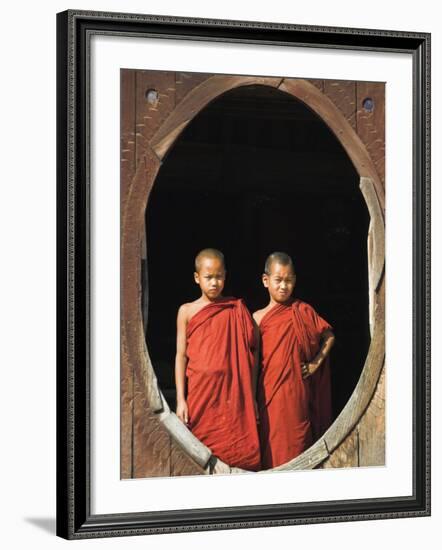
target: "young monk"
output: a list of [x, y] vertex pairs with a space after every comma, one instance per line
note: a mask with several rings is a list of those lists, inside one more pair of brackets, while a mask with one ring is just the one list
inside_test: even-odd
[[330, 325], [316, 313], [310, 305], [292, 296], [295, 287], [296, 277], [292, 260], [286, 253], [275, 252], [267, 258], [262, 278], [264, 286], [268, 289], [270, 300], [266, 307], [255, 312], [253, 316], [260, 329], [262, 363], [258, 387], [258, 400], [262, 462], [263, 469], [273, 468], [287, 462], [300, 454], [327, 429], [331, 422], [331, 403], [328, 355], [334, 342], [334, 337]]
[[208, 248], [201, 251], [196, 257], [194, 278], [201, 290], [201, 297], [193, 302], [184, 304], [179, 309], [177, 319], [177, 349], [175, 367], [175, 377], [177, 393], [177, 415], [200, 441], [210, 448], [214, 455], [229, 465], [253, 471], [260, 469], [260, 449], [255, 410], [255, 400], [257, 356], [254, 352], [257, 336], [251, 315], [241, 299], [222, 296], [226, 273], [223, 253], [215, 249]]

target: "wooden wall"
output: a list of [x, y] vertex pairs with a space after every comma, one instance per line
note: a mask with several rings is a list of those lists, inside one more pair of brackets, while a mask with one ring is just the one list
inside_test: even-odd
[[[137, 371], [124, 354], [126, 349], [122, 341], [121, 374], [121, 478], [188, 475], [205, 473], [192, 459], [188, 457], [172, 439], [150, 408], [143, 390], [141, 381], [137, 379]], [[203, 75], [183, 76], [179, 73], [121, 70], [121, 96], [124, 100], [121, 105], [121, 212], [124, 212], [127, 197], [130, 192], [130, 185], [136, 169], [146, 151], [146, 145], [168, 115], [187, 92], [200, 81], [205, 78]], [[146, 92], [151, 89], [159, 92], [158, 105], [149, 103], [146, 99]], [[142, 263], [146, 261], [145, 250], [141, 250]], [[122, 265], [122, 278], [124, 275], [124, 265]]]
[[[322, 90], [339, 108], [345, 115], [362, 141], [374, 162], [378, 173], [385, 190], [385, 88], [384, 83], [329, 81], [323, 81]], [[343, 442], [320, 467], [328, 468], [358, 466], [385, 465], [385, 365], [384, 365], [372, 400], [361, 420]], [[375, 107], [371, 113], [363, 108], [363, 103], [366, 98], [372, 98]]]
[[[144, 157], [150, 140], [166, 118], [190, 91], [211, 75], [154, 71], [121, 70], [121, 212], [125, 212], [125, 205], [131, 189], [131, 182], [137, 167]], [[122, 336], [121, 369], [121, 478], [187, 475], [195, 475], [207, 473], [182, 451], [169, 435], [150, 407], [135, 368], [127, 356], [125, 342]], [[385, 182], [384, 87], [383, 83], [369, 83], [323, 80], [311, 80], [313, 84], [329, 97], [345, 116], [364, 144], [374, 162], [381, 181]], [[384, 464], [385, 408], [385, 375], [383, 370], [372, 401], [358, 424], [343, 442], [320, 467], [336, 467], [376, 465]], [[146, 272], [146, 249], [142, 241], [140, 253], [142, 264], [142, 278]], [[159, 91], [158, 102], [149, 103], [145, 94], [150, 90]], [[374, 101], [375, 108], [371, 113], [363, 108], [363, 100], [368, 97]], [[124, 276], [124, 264], [120, 275]], [[142, 307], [147, 307], [145, 300]]]

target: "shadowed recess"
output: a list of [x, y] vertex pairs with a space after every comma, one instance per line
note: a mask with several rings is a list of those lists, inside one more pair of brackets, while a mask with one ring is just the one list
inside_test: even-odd
[[260, 280], [266, 256], [274, 250], [284, 250], [293, 257], [298, 279], [294, 295], [308, 302], [334, 326], [336, 343], [331, 355], [333, 404], [335, 417], [348, 400], [359, 378], [369, 345], [367, 240], [369, 214], [359, 187], [359, 176], [337, 138], [320, 118], [303, 103], [276, 89], [256, 85], [241, 87], [223, 94], [203, 109], [185, 129], [165, 158], [150, 196], [146, 211], [148, 266], [148, 288], [143, 288], [145, 303], [148, 299], [147, 344], [161, 388], [171, 407], [175, 408], [175, 391], [173, 378], [177, 311], [179, 305], [197, 298], [200, 291], [193, 281], [193, 263], [196, 253], [203, 247], [217, 247], [225, 253], [227, 265], [227, 280], [224, 294], [243, 297], [251, 311], [264, 307], [268, 298]]

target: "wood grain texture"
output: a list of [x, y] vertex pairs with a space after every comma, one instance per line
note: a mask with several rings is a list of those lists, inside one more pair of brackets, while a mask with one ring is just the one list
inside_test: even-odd
[[175, 476], [198, 475], [207, 475], [207, 471], [192, 460], [184, 450], [171, 438], [170, 472], [170, 475]]
[[134, 398], [134, 420], [133, 471], [133, 478], [147, 477], [170, 476], [170, 459], [171, 445], [170, 436], [161, 424], [156, 416], [152, 411], [147, 400], [143, 384], [138, 381], [136, 372], [134, 388], [135, 389]]
[[126, 340], [123, 331], [121, 337], [120, 370], [120, 400], [121, 405], [120, 426], [120, 475], [122, 479], [133, 478], [133, 462], [132, 458], [133, 440], [133, 413], [134, 398], [133, 369], [128, 357]]
[[212, 457], [212, 451], [200, 441], [193, 434], [178, 418], [175, 413], [171, 412], [169, 407], [163, 396], [161, 395], [163, 403], [163, 411], [159, 416], [160, 420], [177, 445], [186, 452], [187, 455], [197, 464], [202, 468], [205, 469]]
[[272, 470], [277, 471], [281, 471], [302, 470], [314, 468], [318, 466], [329, 456], [329, 452], [323, 438], [321, 438], [308, 449], [296, 458], [285, 464], [277, 467]]
[[356, 129], [356, 82], [352, 81], [336, 80], [324, 80], [324, 84], [323, 91], [332, 101], [335, 105], [342, 113], [353, 129]]
[[[175, 108], [175, 73], [162, 71], [137, 71], [136, 78], [136, 158], [138, 163], [152, 137], [172, 110]], [[158, 92], [158, 103], [150, 103], [146, 97], [146, 93], [150, 90]]]
[[211, 460], [208, 465], [208, 473], [215, 475], [222, 475], [235, 473], [250, 474], [255, 473], [237, 467], [233, 467], [225, 463], [218, 458], [214, 456], [212, 456]]
[[377, 199], [373, 183], [370, 178], [360, 178], [360, 188], [366, 202], [370, 215], [370, 221], [367, 241], [369, 286], [369, 313], [370, 335], [373, 335], [375, 319], [374, 317], [376, 296], [376, 291], [380, 283], [384, 273], [385, 257], [385, 231], [384, 218]]
[[377, 199], [373, 181], [369, 178], [362, 177], [360, 180], [360, 189], [365, 199], [370, 216], [371, 228], [373, 244], [372, 254], [369, 258], [370, 275], [372, 279], [373, 290], [376, 290], [380, 283], [383, 272], [385, 260], [385, 229], [384, 218]]
[[161, 409], [161, 401], [159, 397], [156, 378], [153, 372], [146, 346], [144, 335], [140, 304], [141, 288], [141, 236], [144, 225], [144, 213], [146, 201], [159, 168], [160, 163], [155, 155], [150, 150], [146, 149], [142, 160], [137, 167], [129, 192], [126, 207], [123, 211], [122, 218], [122, 264], [121, 275], [122, 329], [127, 347], [128, 359], [135, 368], [140, 369], [138, 378], [140, 383], [144, 383], [151, 407]]
[[319, 467], [325, 469], [330, 468], [359, 467], [359, 438], [358, 427], [356, 427], [333, 452], [330, 457], [325, 460]]
[[[385, 186], [385, 84], [378, 82], [358, 82], [356, 87], [357, 91], [357, 112], [356, 116], [357, 128], [357, 133], [366, 147], [373, 161], [382, 184]], [[374, 103], [374, 107], [371, 112], [366, 110], [363, 105], [366, 98], [372, 99]]]
[[199, 84], [204, 81], [208, 79], [211, 75], [207, 73], [199, 73], [179, 72], [175, 72], [175, 86], [176, 90], [175, 99], [175, 105], [179, 104], [187, 94], [195, 88]]
[[322, 92], [324, 92], [324, 80], [322, 79], [308, 79], [306, 80], [315, 86]]
[[365, 363], [361, 375], [354, 391], [346, 405], [336, 420], [323, 436], [330, 453], [336, 449], [347, 435], [350, 433], [359, 421], [363, 412], [365, 411], [373, 396], [376, 388], [383, 365], [385, 354], [385, 279], [383, 279], [376, 298], [375, 309], [375, 323], [373, 336]]
[[143, 477], [163, 475], [169, 475], [170, 467], [169, 457], [170, 453], [170, 437], [151, 412], [159, 405], [155, 400], [157, 389], [156, 378], [150, 365], [145, 343], [140, 304], [140, 270], [141, 234], [144, 216], [144, 200], [148, 194], [159, 167], [159, 162], [155, 155], [146, 151], [132, 179], [122, 215], [121, 249], [122, 255], [121, 278], [121, 305], [122, 321], [121, 325], [122, 347], [122, 368], [124, 372], [133, 372], [134, 377], [132, 458], [131, 473], [132, 477]]
[[123, 211], [129, 189], [136, 167], [135, 148], [136, 118], [135, 93], [135, 71], [129, 70], [121, 70], [121, 78], [120, 91], [121, 95], [120, 144], [120, 153], [121, 169], [120, 173], [121, 191], [121, 208]]
[[359, 457], [360, 466], [380, 466], [385, 465], [385, 369], [385, 365], [379, 379], [375, 393], [364, 415], [359, 424]]
[[[121, 119], [120, 126], [121, 130], [120, 143], [121, 150], [120, 157], [121, 164], [120, 173], [120, 217], [125, 208], [130, 185], [135, 171], [135, 72], [130, 70], [121, 70]], [[121, 443], [120, 452], [120, 475], [122, 479], [131, 478], [133, 473], [132, 462], [133, 430], [133, 398], [134, 394], [133, 383], [133, 370], [128, 360], [126, 343], [123, 334], [121, 334], [120, 375], [121, 401], [120, 432]]]
[[385, 465], [385, 367], [384, 367], [379, 378], [375, 392], [367, 408], [356, 427], [320, 466], [320, 468], [331, 468], [380, 466]]
[[[168, 115], [175, 108], [175, 73], [162, 71], [135, 71], [135, 79], [136, 133], [136, 163], [138, 163], [150, 141], [152, 136]], [[143, 225], [142, 238], [141, 258], [142, 266], [142, 277], [143, 289], [147, 287], [148, 282], [146, 240], [145, 229]], [[147, 328], [148, 304], [148, 298], [147, 293], [143, 293], [143, 297], [142, 307], [144, 323], [145, 332]], [[158, 94], [158, 101], [153, 103], [149, 101], [147, 95], [150, 90]]]

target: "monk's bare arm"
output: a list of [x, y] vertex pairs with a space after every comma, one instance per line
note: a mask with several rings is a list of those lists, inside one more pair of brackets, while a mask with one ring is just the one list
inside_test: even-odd
[[177, 396], [177, 404], [176, 413], [178, 417], [182, 422], [187, 423], [189, 419], [188, 414], [188, 410], [186, 398], [186, 368], [187, 364], [186, 347], [186, 333], [188, 317], [186, 305], [182, 305], [179, 309], [177, 317], [177, 339], [175, 365], [175, 380]]
[[321, 366], [329, 354], [331, 349], [333, 346], [335, 339], [333, 332], [329, 329], [323, 332], [321, 336], [321, 346], [318, 353], [315, 357], [310, 363], [306, 363], [302, 365], [302, 373], [304, 379], [310, 376]]

